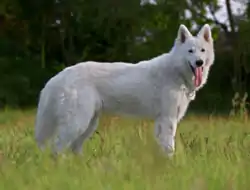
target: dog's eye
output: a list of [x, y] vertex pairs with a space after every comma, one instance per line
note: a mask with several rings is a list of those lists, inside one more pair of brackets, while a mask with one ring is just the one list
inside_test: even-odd
[[189, 53], [193, 53], [193, 49], [189, 49], [188, 51]]
[[202, 47], [201, 52], [205, 52], [205, 49], [203, 48]]

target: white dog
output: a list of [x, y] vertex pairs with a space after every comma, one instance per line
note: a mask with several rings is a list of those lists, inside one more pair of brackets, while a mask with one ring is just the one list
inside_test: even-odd
[[69, 148], [74, 152], [79, 154], [82, 150], [82, 144], [97, 128], [99, 115], [102, 111], [112, 113], [121, 114], [125, 114], [133, 116], [147, 117], [155, 120], [155, 137], [168, 155], [173, 155], [175, 148], [175, 136], [178, 123], [184, 115], [191, 100], [195, 98], [196, 91], [202, 87], [206, 82], [210, 68], [214, 60], [214, 50], [210, 27], [206, 23], [195, 37], [193, 36], [184, 25], [180, 25], [177, 38], [173, 48], [169, 53], [161, 55], [150, 60], [142, 61], [136, 64], [131, 64], [122, 62], [114, 63], [101, 63], [91, 61], [77, 64], [65, 69], [49, 80], [41, 92], [40, 97], [37, 114], [35, 132], [35, 137], [39, 147], [44, 147], [47, 140], [52, 139], [53, 153], [61, 153], [65, 148]]

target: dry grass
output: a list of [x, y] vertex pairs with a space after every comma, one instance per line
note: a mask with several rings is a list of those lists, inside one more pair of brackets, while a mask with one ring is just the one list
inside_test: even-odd
[[70, 154], [59, 158], [56, 162], [51, 159], [48, 152], [41, 153], [37, 148], [33, 138], [34, 111], [8, 110], [0, 113], [0, 188], [6, 190], [29, 190], [33, 189], [40, 190], [77, 190], [81, 189], [96, 190], [168, 190], [217, 190], [250, 189], [250, 163], [249, 159], [250, 147], [250, 125], [245, 121], [216, 117], [204, 117], [192, 116], [186, 117], [178, 128], [177, 141], [177, 152], [172, 160], [167, 159], [160, 151], [153, 137], [153, 122], [117, 117], [103, 117], [100, 124], [99, 131], [100, 135], [96, 135], [84, 145], [84, 157], [76, 157]]

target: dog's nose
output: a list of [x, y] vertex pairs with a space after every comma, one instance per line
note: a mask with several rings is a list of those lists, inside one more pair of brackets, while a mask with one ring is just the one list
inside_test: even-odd
[[199, 67], [203, 65], [203, 60], [197, 60], [196, 62], [196, 66], [198, 66]]

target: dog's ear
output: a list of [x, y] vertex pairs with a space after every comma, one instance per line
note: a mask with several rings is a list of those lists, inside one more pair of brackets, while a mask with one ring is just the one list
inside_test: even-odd
[[177, 39], [182, 43], [184, 43], [188, 37], [191, 37], [192, 35], [189, 31], [185, 25], [181, 24], [179, 28], [178, 33]]
[[209, 43], [213, 42], [212, 41], [212, 36], [210, 26], [207, 24], [205, 24], [198, 33], [197, 36], [198, 37], [204, 38], [206, 42], [207, 41]]

